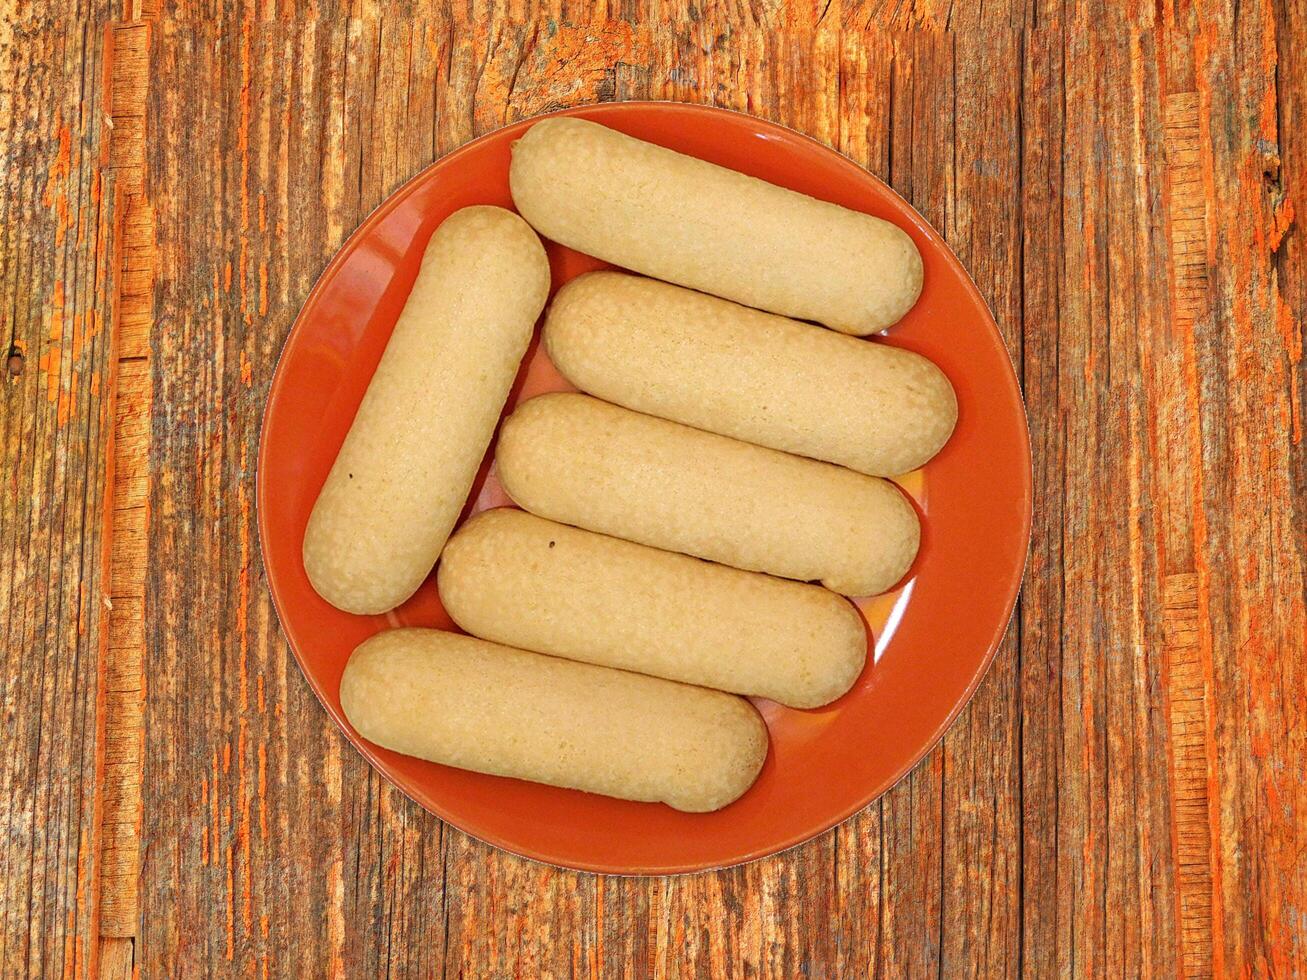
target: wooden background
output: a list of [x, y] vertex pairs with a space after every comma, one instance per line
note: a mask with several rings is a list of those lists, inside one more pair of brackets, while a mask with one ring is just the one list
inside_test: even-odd
[[[370, 1], [90, 0], [59, 6], [0, 0], [0, 340], [8, 345], [0, 413], [0, 712], [0, 976], [620, 975], [919, 976], [1295, 976], [1307, 962], [1307, 656], [1304, 650], [1307, 480], [1302, 440], [1307, 259], [1298, 208], [1307, 207], [1307, 20], [1303, 2], [910, 2], [576, 4], [374, 7]], [[1023, 601], [993, 670], [942, 744], [897, 788], [843, 826], [791, 852], [718, 874], [635, 880], [566, 873], [501, 854], [426, 815], [374, 775], [329, 723], [288, 655], [264, 583], [251, 507], [259, 419], [281, 341], [315, 277], [352, 228], [397, 185], [444, 152], [505, 122], [564, 105], [631, 97], [705, 102], [749, 111], [816, 136], [886, 178], [947, 236], [991, 302], [1024, 385], [1035, 451], [1035, 532]]]

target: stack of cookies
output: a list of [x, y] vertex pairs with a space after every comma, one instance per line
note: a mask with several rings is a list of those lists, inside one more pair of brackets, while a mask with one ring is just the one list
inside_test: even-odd
[[[325, 600], [353, 614], [382, 614], [409, 599], [437, 564], [440, 599], [465, 635], [433, 629], [386, 630], [363, 643], [349, 659], [339, 692], [346, 716], [361, 736], [389, 749], [448, 765], [703, 813], [731, 804], [755, 781], [767, 754], [767, 729], [748, 696], [809, 710], [837, 700], [857, 681], [867, 658], [867, 630], [849, 596], [874, 595], [894, 587], [910, 569], [921, 539], [918, 512], [890, 478], [919, 468], [942, 448], [957, 421], [956, 395], [942, 371], [918, 354], [863, 338], [900, 320], [922, 291], [922, 260], [910, 236], [889, 222], [802, 195], [580, 119], [539, 121], [514, 147], [509, 183], [519, 215], [496, 207], [468, 207], [449, 216], [432, 235], [416, 281], [308, 522], [303, 553], [308, 580]], [[503, 423], [495, 450], [498, 479], [518, 507], [485, 511], [455, 529], [550, 290], [550, 268], [539, 235], [626, 269], [581, 275], [556, 292], [545, 319], [542, 343], [555, 366], [580, 392], [545, 394], [525, 402]]]

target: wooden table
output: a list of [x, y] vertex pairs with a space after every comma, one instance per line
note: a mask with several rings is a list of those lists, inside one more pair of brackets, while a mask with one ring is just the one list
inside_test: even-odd
[[[1303, 324], [1307, 306], [1307, 250], [1297, 210], [1307, 206], [1307, 17], [1302, 0], [955, 4], [938, 1], [670, 5], [646, 22], [635, 4], [381, 9], [368, 0], [269, 4], [89, 0], [72, 10], [8, 1], [0, 11], [0, 317], [10, 345], [0, 418], [0, 658], [0, 975], [79, 976], [515, 975], [1032, 976], [1291, 976], [1307, 962], [1307, 693]], [[503, 123], [562, 105], [633, 97], [707, 102], [748, 111], [816, 136], [886, 178], [947, 236], [991, 302], [1024, 385], [1035, 452], [1036, 521], [1024, 597], [1005, 644], [973, 703], [912, 776], [851, 821], [795, 850], [730, 871], [666, 879], [605, 878], [559, 871], [502, 854], [431, 818], [374, 775], [328, 721], [287, 652], [266, 591], [251, 509], [259, 419], [279, 348], [294, 315], [329, 257], [370, 208], [432, 159]]]

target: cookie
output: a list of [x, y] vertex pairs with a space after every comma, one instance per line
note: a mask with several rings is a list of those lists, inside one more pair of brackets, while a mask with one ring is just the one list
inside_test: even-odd
[[346, 718], [362, 737], [385, 748], [445, 765], [639, 801], [662, 802], [686, 812], [719, 810], [741, 796], [757, 779], [767, 752], [767, 730], [755, 708], [739, 697], [650, 677], [541, 655], [439, 630], [401, 629], [380, 633], [361, 644], [350, 657], [341, 680], [340, 699]]
[[638, 543], [785, 578], [820, 582], [834, 591], [853, 596], [872, 595], [892, 587], [910, 567], [919, 546], [920, 526], [915, 510], [895, 485], [845, 468], [768, 449], [635, 412], [577, 393], [552, 393], [528, 400], [503, 425], [496, 454], [499, 479], [512, 500], [538, 516]]
[[469, 207], [454, 213], [441, 224], [428, 243], [419, 273], [309, 519], [303, 545], [303, 563], [312, 586], [325, 600], [350, 613], [383, 613], [408, 599], [429, 573], [463, 507], [548, 293], [551, 275], [543, 247], [532, 229], [514, 213], [495, 207]]
[[761, 445], [842, 465], [873, 476], [896, 476], [918, 468], [938, 452], [953, 431], [958, 415], [957, 399], [945, 374], [925, 356], [879, 342], [854, 338], [659, 281], [615, 272], [594, 272], [569, 282], [550, 303], [543, 338], [551, 361], [570, 382], [582, 390], [625, 407]]
[[574, 117], [538, 121], [513, 147], [509, 181], [515, 207], [543, 236], [625, 268], [786, 316], [814, 320], [845, 333], [865, 336], [899, 320], [915, 304], [923, 285], [923, 261], [909, 234], [890, 222], [830, 203], [631, 137], [601, 125]]
[[560, 524], [514, 509], [496, 509], [476, 516], [453, 535], [441, 557], [437, 580], [443, 605], [459, 627], [479, 637], [512, 646], [741, 694], [762, 696], [793, 707], [812, 709], [844, 695], [863, 670], [867, 649], [865, 627], [853, 604], [825, 589], [716, 564]]

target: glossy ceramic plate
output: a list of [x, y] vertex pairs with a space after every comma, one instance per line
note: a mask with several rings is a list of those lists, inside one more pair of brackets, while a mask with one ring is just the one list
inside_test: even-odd
[[[1023, 574], [1031, 517], [1030, 450], [1022, 401], [1007, 351], [984, 301], [957, 259], [932, 228], [885, 184], [828, 148], [782, 127], [728, 111], [670, 103], [619, 103], [566, 110], [638, 137], [888, 220], [909, 231], [925, 259], [925, 292], [908, 316], [875, 341], [917, 350], [940, 365], [956, 387], [961, 415], [953, 439], [925, 468], [899, 480], [920, 507], [924, 532], [920, 555], [905, 581], [890, 594], [859, 602], [874, 640], [874, 656], [850, 693], [824, 709], [801, 711], [758, 700], [770, 734], [770, 752], [757, 784], [740, 800], [715, 814], [694, 814], [453, 769], [392, 753], [360, 739], [342, 716], [338, 694], [341, 672], [353, 647], [379, 630], [401, 625], [453, 628], [439, 601], [434, 574], [409, 603], [385, 616], [354, 616], [333, 608], [312, 591], [301, 562], [305, 524], [414, 279], [425, 243], [436, 226], [454, 210], [477, 203], [512, 207], [507, 178], [511, 145], [533, 122], [517, 123], [470, 143], [432, 165], [395, 193], [361, 225], [327, 267], [293, 326], [273, 379], [262, 430], [257, 479], [258, 522], [268, 580], [284, 631], [308, 681], [347, 737], [382, 774], [423, 807], [477, 838], [534, 859], [574, 868], [629, 874], [681, 872], [734, 864], [782, 850], [823, 832], [863, 808], [910, 770], [938, 740], [975, 690], [1007, 627]], [[568, 387], [534, 344], [508, 406], [540, 392]], [[548, 242], [554, 288], [602, 263]], [[493, 476], [493, 445], [468, 505], [469, 512], [508, 502]]]

